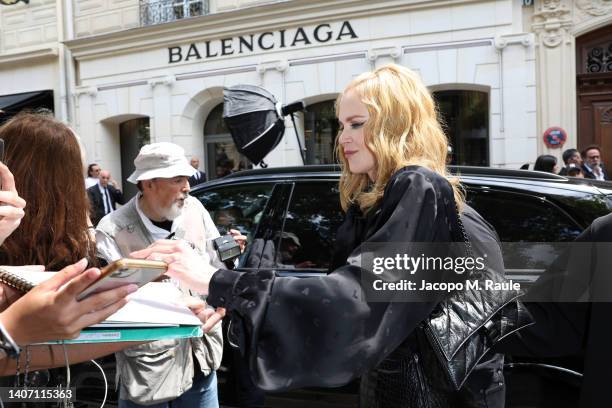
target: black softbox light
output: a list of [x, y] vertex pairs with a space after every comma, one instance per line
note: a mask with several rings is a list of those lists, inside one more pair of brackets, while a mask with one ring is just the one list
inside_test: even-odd
[[274, 96], [263, 88], [250, 85], [237, 85], [224, 89], [224, 100], [223, 117], [238, 150], [252, 162], [256, 164], [261, 164], [264, 157], [279, 144], [285, 129], [284, 122], [277, 109], [277, 102]]

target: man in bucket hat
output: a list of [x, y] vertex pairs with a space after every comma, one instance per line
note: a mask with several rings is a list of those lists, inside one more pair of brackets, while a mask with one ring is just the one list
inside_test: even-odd
[[[195, 249], [202, 261], [203, 270], [224, 267], [212, 245], [212, 239], [220, 236], [209, 214], [200, 202], [188, 194], [190, 190], [188, 179], [196, 171], [187, 161], [182, 147], [171, 143], [163, 142], [143, 146], [134, 162], [136, 171], [127, 179], [138, 186], [140, 193], [122, 207], [104, 217], [97, 227], [96, 237], [98, 255], [109, 262], [124, 257], [129, 257], [131, 252], [145, 248], [159, 239], [179, 239]], [[144, 406], [162, 408], [173, 405], [195, 407], [218, 407], [216, 371], [220, 364], [222, 353], [221, 324], [217, 324], [201, 338], [164, 340], [133, 347], [117, 353], [117, 371], [120, 385], [119, 406], [123, 408]], [[187, 288], [181, 286], [182, 291], [192, 294]], [[238, 242], [246, 237], [236, 236]]]

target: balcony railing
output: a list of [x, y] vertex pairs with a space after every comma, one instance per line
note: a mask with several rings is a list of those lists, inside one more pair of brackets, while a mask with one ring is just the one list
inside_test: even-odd
[[140, 25], [145, 26], [165, 23], [187, 18], [205, 15], [209, 13], [209, 0], [140, 0]]

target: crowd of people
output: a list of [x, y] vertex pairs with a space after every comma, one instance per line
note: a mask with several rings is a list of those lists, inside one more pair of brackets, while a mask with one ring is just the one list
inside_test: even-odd
[[[169, 142], [144, 145], [134, 161], [135, 171], [127, 178], [140, 192], [128, 202], [109, 172], [95, 163], [88, 166], [85, 183], [82, 176], [83, 162], [78, 137], [70, 128], [47, 115], [27, 113], [17, 115], [0, 128], [6, 149], [6, 165], [0, 164], [1, 189], [0, 196], [0, 265], [61, 271], [23, 296], [0, 284], [0, 346], [2, 374], [13, 374], [22, 348], [42, 341], [74, 338], [85, 327], [101, 321], [123, 306], [136, 287], [131, 285], [101, 292], [78, 301], [79, 294], [100, 275], [99, 266], [123, 257], [161, 260], [168, 264], [167, 274], [185, 295], [190, 307], [202, 321], [204, 334], [201, 338], [160, 340], [143, 344], [123, 343], [66, 346], [71, 364], [115, 352], [119, 387], [119, 407], [219, 407], [216, 378], [223, 350], [220, 320], [230, 319], [232, 344], [240, 347], [248, 378], [261, 390], [280, 390], [309, 386], [339, 386], [361, 376], [361, 406], [476, 407], [503, 407], [505, 399], [503, 372], [504, 355], [497, 351], [476, 356], [478, 363], [463, 371], [466, 377], [457, 388], [434, 367], [452, 371], [455, 361], [441, 362], [423, 336], [423, 323], [440, 312], [440, 305], [453, 300], [443, 291], [426, 297], [417, 292], [373, 302], [364, 295], [364, 286], [374, 270], [360, 259], [370, 245], [384, 243], [461, 243], [474, 257], [486, 257], [490, 273], [503, 273], [501, 250], [495, 230], [466, 203], [460, 184], [447, 170], [448, 141], [439, 123], [433, 98], [416, 73], [393, 63], [354, 78], [338, 97], [336, 109], [340, 127], [336, 152], [341, 164], [340, 200], [347, 217], [337, 232], [334, 260], [327, 275], [307, 278], [277, 277], [268, 266], [275, 260], [274, 240], [249, 242], [244, 263], [252, 272], [237, 272], [221, 262], [212, 242], [220, 232], [203, 204], [189, 195], [190, 185], [206, 179], [197, 159], [189, 163], [182, 148]], [[491, 296], [486, 308], [482, 296], [467, 292], [460, 295], [472, 308], [455, 311], [453, 331], [474, 339], [473, 319], [482, 319], [482, 326], [501, 317], [495, 313], [509, 304]], [[581, 154], [564, 153], [567, 174], [577, 166], [585, 177], [606, 179], [599, 148], [591, 146]], [[57, 346], [31, 346], [31, 368], [62, 366], [65, 361]], [[432, 279], [450, 283], [458, 278], [453, 271], [433, 270]], [[536, 163], [538, 170], [555, 172], [556, 160], [544, 157]], [[519, 328], [519, 313], [503, 315], [503, 324]], [[247, 248], [246, 236], [229, 229], [243, 252]], [[442, 335], [434, 339], [445, 347], [455, 340]], [[498, 342], [500, 334], [488, 333], [487, 347]], [[456, 256], [450, 247], [440, 255]], [[287, 235], [286, 244], [300, 244]], [[541, 338], [529, 341], [543, 345]]]
[[[598, 145], [589, 145], [580, 152], [573, 148], [567, 149], [562, 153], [563, 165], [560, 167], [556, 157], [552, 155], [544, 155], [538, 156], [534, 165], [533, 170], [547, 172], [566, 176], [591, 179], [603, 181], [609, 179], [602, 160], [601, 149]], [[527, 165], [522, 168], [529, 167]]]

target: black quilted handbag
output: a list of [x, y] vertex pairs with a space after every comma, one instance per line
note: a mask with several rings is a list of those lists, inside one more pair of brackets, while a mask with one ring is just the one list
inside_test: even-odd
[[[422, 333], [436, 356], [446, 377], [449, 381], [451, 389], [460, 390], [469, 375], [478, 363], [495, 344], [505, 337], [521, 329], [534, 323], [532, 316], [519, 299], [523, 292], [513, 290], [493, 291], [484, 289], [484, 281], [489, 280], [495, 283], [509, 282], [505, 277], [489, 268], [479, 271], [471, 271], [469, 278], [481, 282], [480, 289], [468, 288], [466, 284], [463, 290], [451, 292], [434, 310], [421, 326]], [[467, 257], [473, 257], [473, 250], [455, 204], [455, 211], [450, 211], [457, 227], [454, 233], [456, 240], [465, 242], [466, 253]]]

